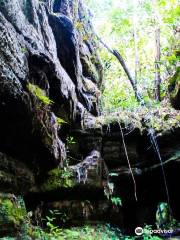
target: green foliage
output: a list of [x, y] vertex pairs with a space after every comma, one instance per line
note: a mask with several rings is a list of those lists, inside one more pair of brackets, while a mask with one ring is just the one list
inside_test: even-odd
[[[104, 193], [108, 200], [110, 200], [113, 205], [119, 207], [117, 206], [122, 206], [122, 202], [120, 197], [114, 195], [114, 183], [112, 181], [108, 180], [106, 185], [104, 187]], [[118, 176], [118, 174], [114, 173], [110, 173], [109, 176], [111, 177]]]
[[21, 48], [22, 53], [24, 53], [24, 54], [28, 52], [28, 49], [24, 47]]
[[[134, 1], [122, 0], [123, 1], [109, 0], [105, 1], [99, 0], [86, 0], [91, 10], [94, 14], [94, 25], [97, 33], [110, 47], [110, 48], [118, 50], [124, 59], [134, 79], [136, 78], [137, 84], [143, 97], [149, 102], [154, 98], [155, 60], [155, 30], [159, 25], [160, 29], [161, 49], [161, 59], [158, 63], [160, 67], [161, 80], [161, 98], [167, 98], [167, 79], [173, 72], [177, 66], [179, 61], [178, 53], [177, 55], [176, 52], [179, 48], [178, 29], [179, 29], [178, 24], [180, 16], [180, 8], [177, 0], [172, 0], [168, 1], [162, 0], [157, 0], [155, 5], [151, 0]], [[104, 64], [105, 75], [104, 88], [102, 102], [102, 107], [105, 112], [108, 111], [119, 108], [128, 109], [136, 108], [138, 104], [135, 99], [134, 93], [127, 77], [116, 58], [109, 53], [102, 47], [99, 52]]]
[[44, 231], [39, 227], [32, 227], [30, 228], [29, 229], [28, 236], [29, 236], [33, 239], [37, 239], [50, 240], [50, 239], [47, 233]]
[[66, 187], [64, 188], [73, 187], [75, 185], [75, 181], [73, 177], [73, 173], [71, 169], [66, 168], [62, 169], [57, 168], [48, 172], [48, 176], [47, 180], [43, 183], [42, 188], [41, 186], [42, 191], [49, 191], [57, 189], [61, 187]]
[[165, 59], [170, 63], [168, 64], [176, 66], [176, 64], [180, 61], [180, 57], [178, 56], [174, 53], [172, 53], [172, 54], [165, 57]]
[[[103, 111], [107, 112], [111, 112], [116, 109], [120, 108], [125, 109], [129, 108], [130, 109], [136, 108], [138, 105], [133, 92], [131, 88], [131, 86], [130, 85], [128, 89], [127, 86], [119, 84], [119, 86], [118, 88], [116, 84], [109, 84], [110, 82], [106, 85], [104, 92], [103, 91], [102, 106]], [[128, 83], [127, 85], [129, 85]]]
[[180, 86], [180, 68], [179, 66], [176, 70], [175, 74], [169, 78], [169, 87], [168, 85], [170, 93], [170, 94], [172, 98], [175, 98], [179, 90]]
[[57, 226], [55, 226], [53, 222], [55, 221], [53, 220], [57, 220], [57, 218], [61, 213], [57, 210], [51, 210], [50, 209], [49, 214], [50, 215], [46, 216], [46, 223], [48, 230], [49, 234], [47, 234], [51, 237], [53, 237], [58, 238], [61, 233], [61, 229]]
[[118, 240], [120, 235], [120, 230], [118, 229], [113, 229], [108, 225], [102, 226], [104, 225], [90, 226], [86, 225], [82, 227], [75, 227], [68, 229], [61, 229], [61, 233], [59, 235], [57, 239], [79, 240], [100, 240], [98, 239], [107, 240]]
[[[20, 236], [25, 235], [27, 236], [27, 223], [26, 225], [27, 218], [27, 214], [24, 202], [21, 196], [16, 197], [12, 194], [6, 194], [0, 193], [0, 235], [4, 234], [5, 232], [9, 233], [10, 236], [17, 234]], [[21, 238], [22, 240], [25, 238]]]
[[113, 205], [118, 206], [122, 206], [122, 202], [120, 198], [115, 196], [113, 196], [112, 198], [111, 196], [111, 201]]
[[[23, 200], [21, 198], [17, 198], [17, 202], [15, 199], [11, 199], [12, 195], [7, 198], [1, 198], [0, 205], [1, 212], [0, 217], [8, 216], [8, 219], [11, 218], [11, 221], [16, 224], [16, 227], [20, 226], [19, 239], [32, 239], [55, 240], [66, 240], [64, 239], [71, 240], [100, 240], [98, 239], [107, 240], [117, 240], [121, 239], [126, 240], [134, 240], [138, 239], [147, 240], [161, 240], [161, 238], [157, 236], [152, 235], [151, 231], [152, 227], [146, 224], [143, 228], [144, 232], [140, 239], [138, 236], [127, 236], [123, 235], [120, 229], [116, 228], [110, 226], [110, 224], [92, 226], [86, 225], [79, 227], [63, 228], [57, 223], [68, 221], [67, 215], [66, 215], [58, 210], [49, 210], [49, 214], [45, 217], [46, 227], [43, 231], [40, 227], [35, 227], [31, 225], [30, 221], [27, 221], [27, 215], [24, 204]], [[117, 207], [121, 202], [118, 197], [114, 197], [114, 200], [111, 196], [111, 199]], [[161, 210], [166, 209], [166, 205], [161, 204], [160, 206]], [[15, 238], [7, 237], [1, 239], [8, 240], [12, 240]], [[57, 171], [53, 170], [53, 174], [58, 175]], [[3, 220], [4, 224], [8, 222]], [[172, 226], [169, 225], [169, 228], [172, 228]], [[4, 209], [2, 215], [2, 208]], [[110, 186], [111, 190], [113, 188]], [[16, 219], [14, 222], [14, 217]], [[2, 224], [0, 229], [2, 229]], [[173, 223], [176, 221], [172, 221]]]
[[151, 230], [153, 230], [151, 225], [145, 225], [143, 229], [143, 240], [161, 240], [163, 239], [157, 236], [152, 235]]
[[56, 116], [56, 120], [59, 125], [60, 125], [68, 123], [62, 119], [63, 118], [57, 117]]
[[118, 173], [111, 172], [110, 174], [109, 172], [109, 176], [112, 177], [118, 176]]
[[69, 166], [69, 162], [71, 157], [70, 154], [70, 152], [74, 144], [76, 144], [76, 142], [73, 136], [67, 136], [66, 140], [66, 144], [67, 158], [65, 162], [65, 163], [67, 167]]
[[67, 147], [68, 146], [75, 144], [76, 142], [73, 136], [68, 136], [66, 139], [67, 143]]
[[156, 225], [158, 229], [175, 229], [179, 228], [179, 224], [176, 219], [174, 219], [170, 212], [170, 210], [168, 204], [164, 202], [160, 202], [157, 207], [156, 216]]
[[75, 24], [75, 28], [79, 31], [82, 32], [83, 30], [83, 23], [81, 21], [77, 21]]
[[46, 96], [46, 92], [40, 88], [36, 85], [29, 83], [28, 82], [28, 86], [27, 86], [29, 91], [43, 104], [45, 105], [49, 105], [53, 103], [53, 101], [49, 99], [50, 98]]
[[91, 226], [87, 225], [80, 227], [74, 227], [67, 229], [56, 228], [53, 224], [50, 228], [50, 232], [44, 232], [40, 229], [36, 229], [36, 236], [41, 236], [41, 239], [48, 240], [65, 240], [63, 239], [72, 240], [120, 240], [118, 239], [127, 240], [134, 240], [138, 239], [145, 240], [161, 240], [163, 239], [157, 236], [153, 236], [147, 232], [152, 229], [151, 226], [146, 226], [144, 227], [145, 231], [145, 235], [144, 233], [143, 236], [139, 237], [140, 236], [128, 236], [122, 235], [121, 230], [117, 228], [112, 227], [108, 224], [104, 225]]

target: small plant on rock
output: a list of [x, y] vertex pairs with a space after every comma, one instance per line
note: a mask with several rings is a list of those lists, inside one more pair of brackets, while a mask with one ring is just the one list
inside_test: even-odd
[[113, 205], [118, 206], [122, 206], [122, 202], [120, 198], [115, 196], [113, 197], [111, 197], [111, 201]]
[[45, 105], [51, 105], [53, 103], [52, 99], [51, 101], [47, 95], [46, 97], [46, 92], [42, 89], [36, 85], [34, 84], [28, 83], [28, 86], [27, 87], [30, 92], [36, 97], [37, 97], [37, 100], [38, 98], [40, 102]]

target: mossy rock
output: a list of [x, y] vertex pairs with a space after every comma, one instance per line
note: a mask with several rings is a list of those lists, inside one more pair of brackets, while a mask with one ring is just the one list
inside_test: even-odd
[[20, 197], [16, 197], [12, 194], [6, 194], [0, 193], [0, 236], [13, 235], [14, 235], [20, 231], [21, 231], [21, 229], [24, 222], [25, 224], [26, 214], [27, 214], [26, 211], [25, 205], [23, 199]]
[[176, 70], [175, 74], [169, 79], [169, 87], [170, 99], [173, 107], [177, 109], [180, 109], [180, 68], [179, 66]]
[[81, 57], [81, 61], [83, 68], [83, 74], [86, 78], [90, 78], [93, 82], [97, 83], [99, 80], [99, 76], [97, 71], [95, 67], [95, 65], [93, 65], [93, 63], [86, 57]]
[[74, 186], [75, 184], [75, 182], [72, 170], [66, 169], [65, 169], [56, 168], [48, 172], [48, 177], [46, 181], [42, 184], [41, 189], [43, 192], [57, 190], [55, 189], [62, 188], [70, 188]]

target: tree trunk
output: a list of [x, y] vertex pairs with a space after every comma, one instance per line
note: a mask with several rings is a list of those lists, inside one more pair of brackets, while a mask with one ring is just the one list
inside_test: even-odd
[[155, 31], [155, 67], [155, 80], [154, 78], [155, 84], [155, 98], [158, 102], [159, 101], [161, 100], [160, 93], [161, 80], [160, 69], [160, 60], [161, 56], [160, 41], [160, 18], [157, 6], [157, 0], [153, 0], [154, 8], [154, 13]]
[[137, 87], [136, 80], [134, 80], [130, 73], [130, 72], [125, 62], [120, 53], [116, 50], [112, 49], [105, 44], [107, 43], [104, 43], [102, 39], [96, 34], [96, 36], [98, 39], [102, 44], [109, 52], [115, 56], [121, 65], [127, 76], [131, 84], [135, 94], [136, 100], [142, 104], [143, 105], [144, 103], [142, 98], [138, 91]]
[[159, 101], [161, 100], [160, 93], [161, 80], [160, 69], [160, 59], [161, 55], [160, 48], [160, 30], [159, 25], [155, 30], [155, 98], [158, 102]]
[[127, 66], [126, 65], [125, 61], [124, 60], [118, 51], [114, 50], [113, 49], [113, 54], [118, 60], [123, 68], [123, 69], [125, 72], [131, 84], [135, 94], [135, 96], [138, 102], [141, 102], [142, 100], [142, 99], [139, 93], [138, 92], [136, 81], [137, 83], [137, 81], [133, 79]]
[[137, 1], [135, 0], [133, 2], [134, 7], [133, 20], [133, 33], [134, 43], [135, 59], [135, 81], [137, 81], [139, 76], [140, 70], [139, 56], [138, 41], [138, 22], [137, 7]]

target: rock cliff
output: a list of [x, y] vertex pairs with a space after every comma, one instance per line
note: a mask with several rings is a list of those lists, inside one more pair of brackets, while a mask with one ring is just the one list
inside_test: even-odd
[[[81, 117], [87, 112], [97, 115], [99, 110], [97, 105], [99, 94], [98, 86], [100, 87], [102, 79], [102, 66], [96, 50], [96, 43], [91, 40], [93, 32], [90, 25], [85, 17], [81, 2], [77, 1], [40, 1], [36, 0], [28, 1], [0, 1], [0, 35], [1, 40], [0, 49], [0, 130], [1, 134], [0, 147], [1, 155], [7, 163], [12, 162], [12, 158], [25, 164], [34, 173], [42, 172], [62, 164], [66, 156], [65, 146], [59, 134], [58, 117], [66, 121], [69, 129], [74, 124], [80, 125]], [[38, 91], [52, 102], [43, 102], [42, 96], [38, 96]], [[30, 184], [35, 185], [30, 180]]]
[[[162, 167], [154, 151], [147, 132], [148, 124], [144, 124], [144, 115], [139, 114], [139, 119], [128, 113], [106, 116], [100, 116], [99, 103], [103, 78], [103, 68], [97, 51], [98, 45], [95, 38], [88, 13], [81, 0], [0, 0], [0, 145], [0, 212], [5, 215], [6, 223], [4, 227], [3, 217], [0, 216], [0, 235], [17, 234], [25, 216], [24, 206], [19, 207], [19, 211], [12, 211], [14, 205], [18, 206], [22, 197], [24, 197], [27, 209], [34, 211], [35, 215], [40, 208], [44, 215], [46, 210], [54, 208], [62, 210], [69, 214], [68, 224], [76, 224], [104, 222], [110, 222], [122, 227], [132, 229], [138, 224], [155, 222], [155, 213], [157, 204], [161, 201], [167, 201], [162, 173]], [[180, 133], [179, 112], [174, 110], [167, 115], [162, 109], [162, 112], [153, 112], [155, 135], [158, 141], [166, 175], [172, 208], [176, 218], [180, 217], [178, 205], [180, 200], [177, 194], [177, 182], [179, 182], [179, 137]], [[138, 203], [134, 197], [134, 188], [125, 150], [123, 143], [124, 139], [137, 186]], [[111, 198], [112, 192], [114, 197], [122, 198], [123, 207], [116, 206], [106, 198]], [[162, 115], [164, 121], [169, 123], [163, 125], [160, 121]], [[13, 212], [14, 219], [9, 217], [9, 212]]]

